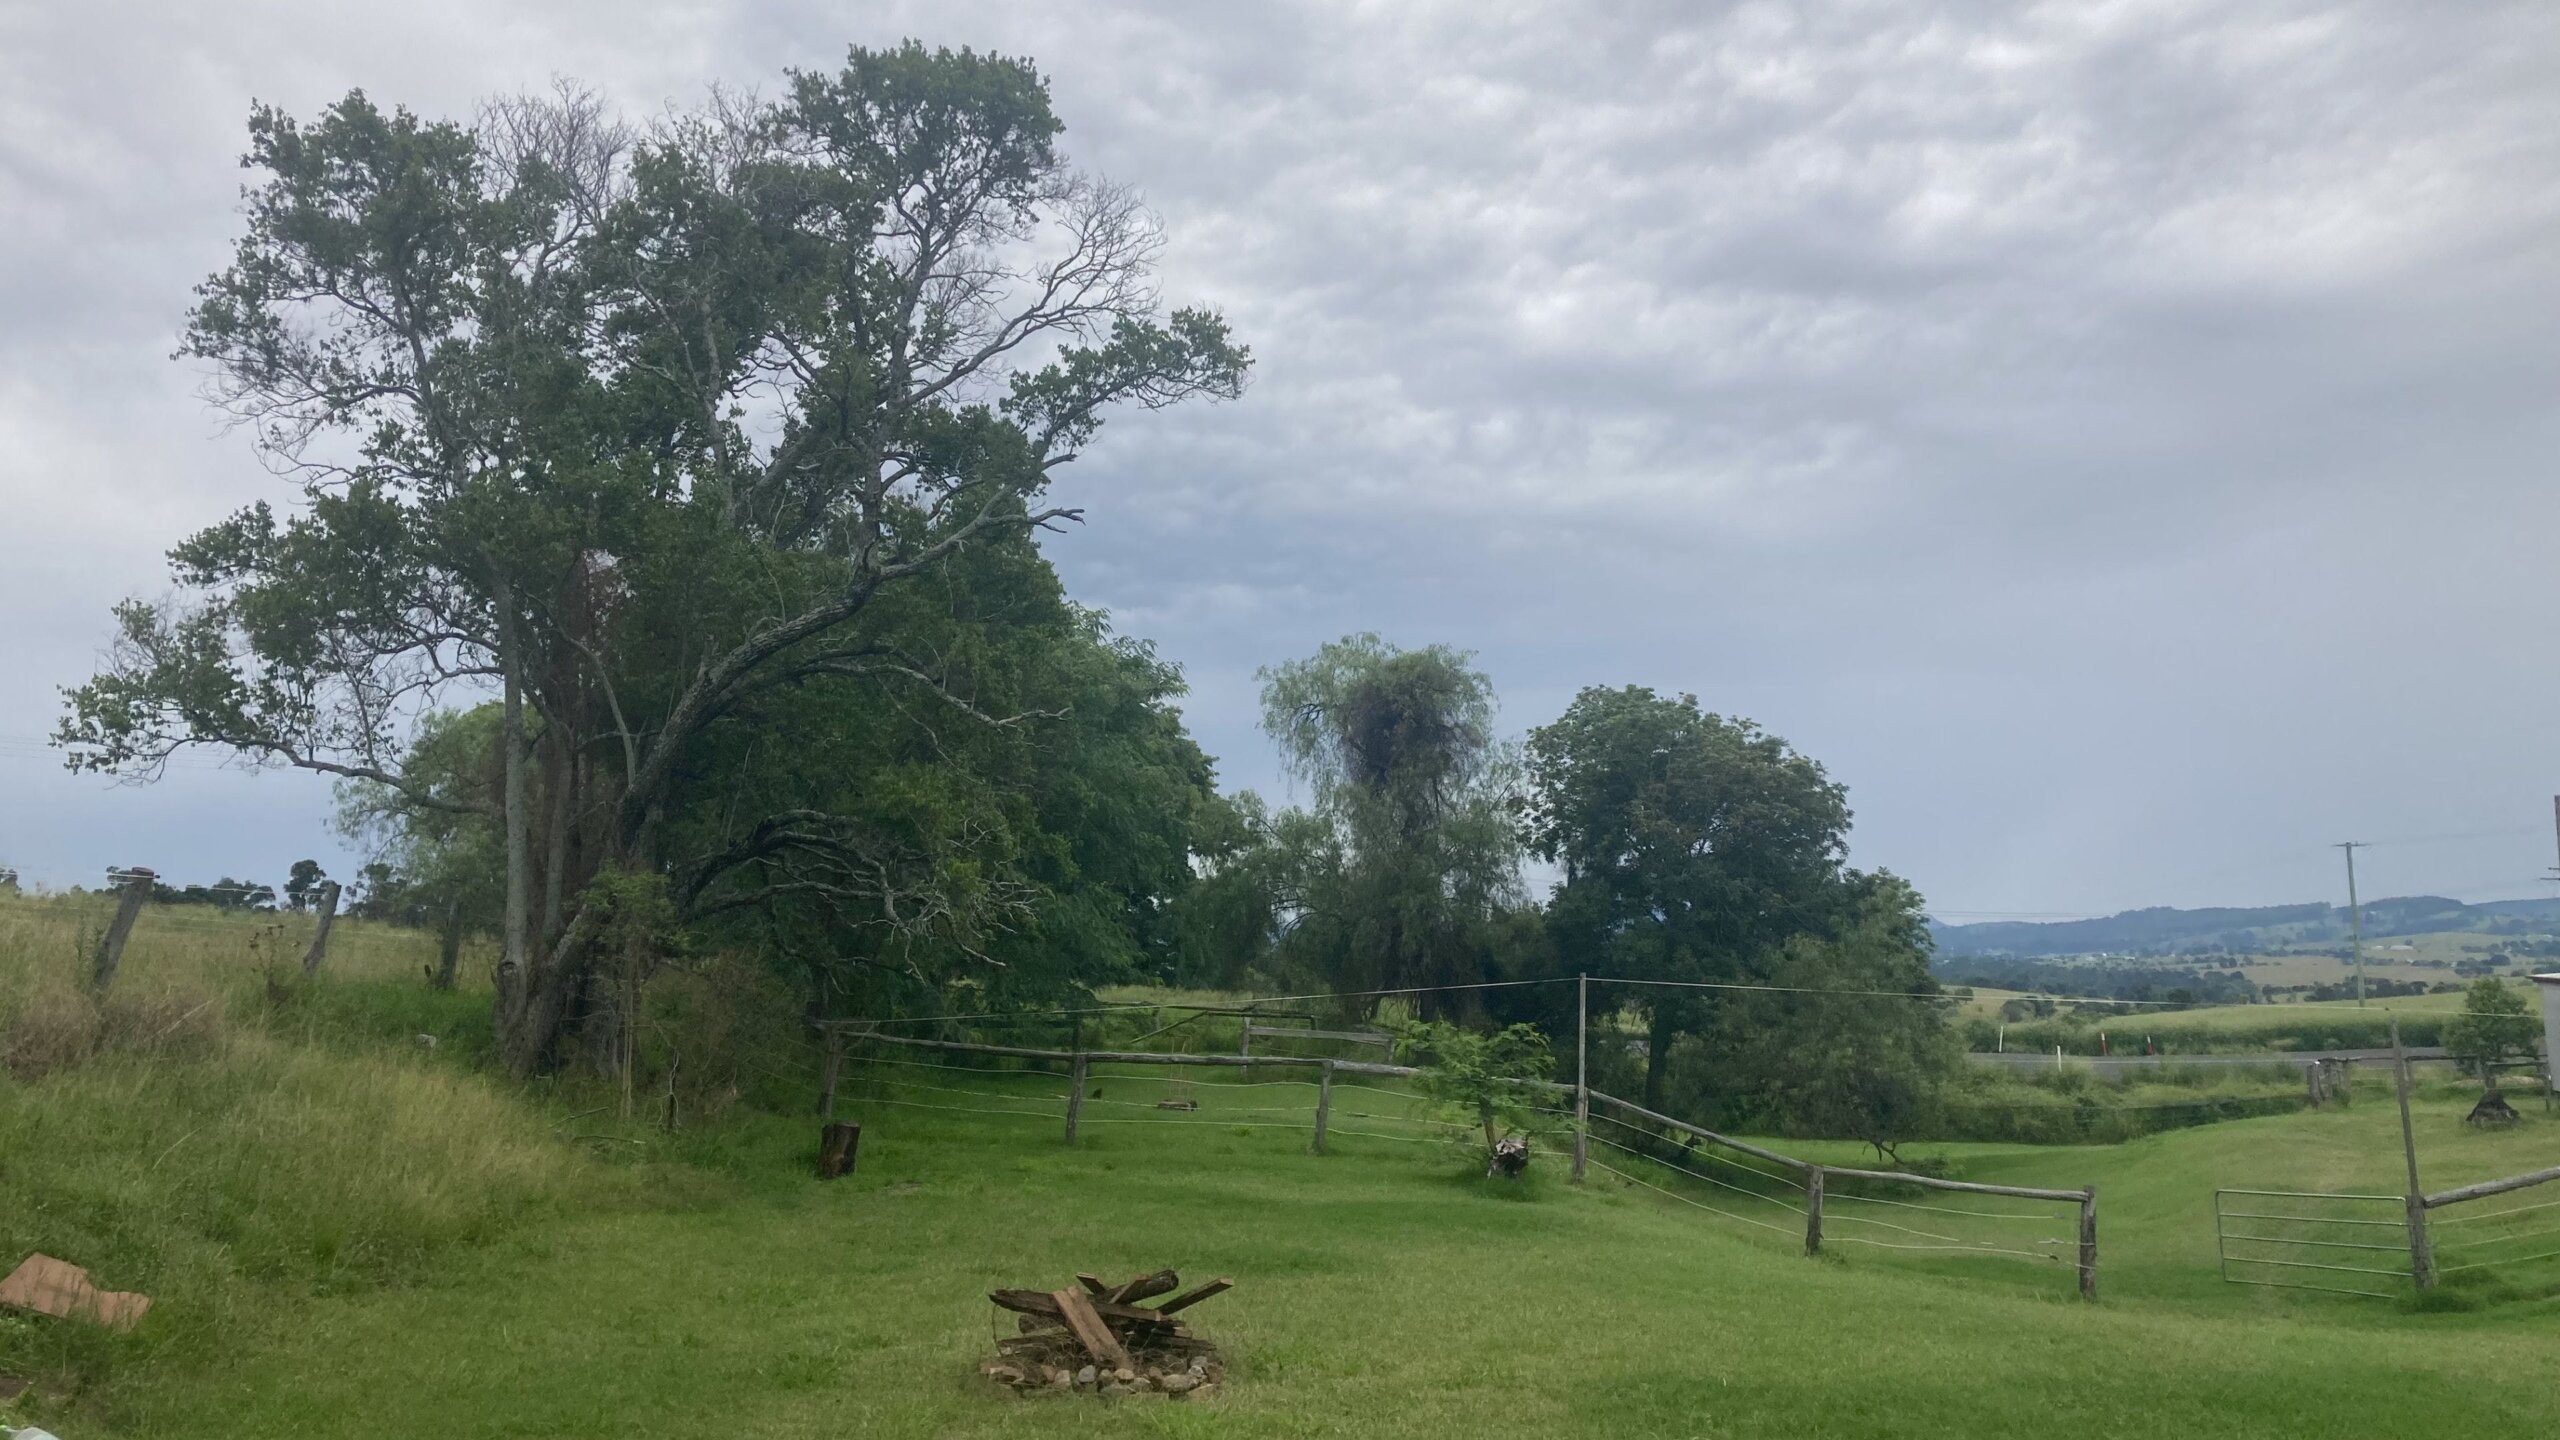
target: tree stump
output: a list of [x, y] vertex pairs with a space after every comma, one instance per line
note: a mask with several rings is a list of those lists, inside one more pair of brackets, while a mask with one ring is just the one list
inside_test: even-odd
[[857, 1123], [831, 1123], [823, 1125], [817, 1165], [819, 1178], [826, 1180], [836, 1179], [851, 1172], [855, 1167], [861, 1128]]
[[2519, 1123], [2521, 1116], [2509, 1103], [2499, 1089], [2489, 1089], [2466, 1116], [2466, 1124], [2481, 1126], [2504, 1127]]

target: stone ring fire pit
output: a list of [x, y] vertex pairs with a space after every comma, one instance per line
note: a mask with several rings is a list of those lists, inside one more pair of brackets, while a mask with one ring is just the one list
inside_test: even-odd
[[982, 1365], [982, 1373], [1017, 1390], [1110, 1395], [1160, 1394], [1170, 1398], [1209, 1398], [1217, 1392], [1225, 1372], [1216, 1348], [1174, 1317], [1180, 1312], [1233, 1287], [1232, 1279], [1218, 1278], [1149, 1308], [1135, 1302], [1174, 1292], [1181, 1286], [1176, 1271], [1162, 1270], [1113, 1286], [1090, 1274], [1077, 1275], [1078, 1286], [1049, 1292], [1027, 1289], [1000, 1289], [988, 1292], [991, 1303], [1018, 1316], [1018, 1334], [998, 1341], [999, 1358]]

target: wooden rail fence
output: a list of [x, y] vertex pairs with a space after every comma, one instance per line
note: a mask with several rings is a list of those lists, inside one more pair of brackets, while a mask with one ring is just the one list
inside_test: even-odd
[[[1312, 1149], [1324, 1154], [1330, 1121], [1333, 1085], [1337, 1074], [1409, 1079], [1427, 1073], [1423, 1067], [1319, 1057], [1243, 1053], [1223, 1054], [1085, 1049], [1069, 1050], [892, 1035], [862, 1022], [825, 1022], [819, 1027], [828, 1038], [822, 1113], [831, 1119], [847, 1038], [918, 1050], [1038, 1061], [1066, 1066], [1069, 1081], [1064, 1124], [1066, 1143], [1075, 1143], [1093, 1064], [1241, 1069], [1248, 1067], [1295, 1067], [1313, 1071], [1318, 1089]], [[1581, 1180], [1590, 1104], [1597, 1101], [1663, 1129], [1792, 1170], [1803, 1178], [1805, 1197], [1804, 1251], [1811, 1256], [1822, 1252], [1825, 1202], [1831, 1180], [1847, 1180], [1873, 1185], [1908, 1185], [1931, 1191], [2012, 1198], [2075, 1206], [2078, 1216], [2076, 1269], [2080, 1296], [2091, 1301], [2097, 1298], [2098, 1235], [2095, 1186], [2065, 1189], [1997, 1185], [1812, 1162], [1707, 1129], [1582, 1086], [1526, 1079], [1524, 1085], [1575, 1100], [1574, 1179]], [[1314, 1032], [1287, 1029], [1281, 1033], [1304, 1036]]]

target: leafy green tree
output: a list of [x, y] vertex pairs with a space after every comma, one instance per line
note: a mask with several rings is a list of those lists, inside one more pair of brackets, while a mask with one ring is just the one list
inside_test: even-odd
[[[1825, 933], [1850, 899], [1842, 866], [1849, 818], [1845, 792], [1817, 764], [1751, 723], [1702, 712], [1694, 696], [1667, 697], [1632, 686], [1584, 689], [1557, 721], [1532, 731], [1527, 749], [1529, 796], [1523, 820], [1531, 852], [1563, 869], [1547, 913], [1560, 963], [1576, 970], [1657, 981], [1731, 983], [1765, 979], [1780, 947], [1795, 936]], [[1679, 989], [1640, 988], [1630, 997], [1648, 1021], [1647, 1103], [1659, 1108], [1673, 1040], [1711, 1026], [1716, 1003]]]
[[[976, 704], [966, 664], [900, 628], [968, 557], [1080, 518], [1047, 491], [1112, 410], [1239, 394], [1248, 357], [1211, 312], [1157, 309], [1150, 277], [1160, 233], [1134, 195], [1073, 170], [1058, 153], [1045, 83], [1026, 61], [909, 46], [852, 52], [837, 73], [797, 73], [771, 102], [719, 101], [635, 132], [582, 93], [502, 103], [469, 127], [383, 111], [357, 92], [306, 124], [265, 106], [252, 113], [248, 213], [235, 261], [203, 286], [183, 350], [213, 367], [218, 398], [304, 491], [290, 515], [256, 505], [175, 548], [179, 601], [123, 605], [109, 668], [73, 694], [61, 733], [76, 767], [146, 775], [191, 743], [386, 787], [411, 807], [487, 816], [504, 859], [497, 1030], [517, 1072], [547, 1064], [590, 986], [605, 909], [583, 895], [604, 871], [645, 871], [709, 905], [732, 869], [766, 875], [786, 852], [832, 871], [800, 892], [964, 945], [994, 905], [964, 856], [977, 827], [912, 829], [878, 851], [862, 818], [794, 803], [722, 809], [722, 834], [678, 836], [797, 691], [858, 686], [995, 727], [1023, 718]], [[497, 694], [496, 786], [465, 799], [404, 768], [416, 716]]]
[[1515, 764], [1494, 736], [1491, 682], [1461, 653], [1439, 645], [1406, 652], [1364, 633], [1327, 645], [1316, 656], [1264, 670], [1264, 728], [1279, 743], [1285, 762], [1313, 791], [1311, 807], [1279, 816], [1268, 829], [1272, 853], [1262, 868], [1285, 927], [1277, 961], [1324, 988], [1346, 992], [1413, 989], [1426, 1016], [1469, 1007], [1465, 987], [1491, 977], [1495, 926], [1519, 902], [1520, 845], [1509, 813]]
[[1930, 1133], [1941, 1124], [1943, 1087], [1962, 1062], [1962, 1047], [1929, 969], [1931, 943], [1919, 895], [1895, 876], [1853, 875], [1848, 916], [1834, 933], [1797, 935], [1779, 947], [1765, 975], [1773, 990], [1740, 992], [1720, 1006], [1714, 1029], [1675, 1061], [1690, 1108], [1735, 1126], [1763, 1127], [1789, 1134], [1859, 1140], [1873, 1147], [1881, 1159], [1899, 1164], [1898, 1144]]
[[1546, 1034], [1531, 1024], [1514, 1024], [1494, 1030], [1474, 1030], [1447, 1022], [1407, 1022], [1397, 1027], [1398, 1051], [1410, 1063], [1425, 1067], [1420, 1079], [1426, 1095], [1466, 1112], [1481, 1128], [1488, 1152], [1501, 1140], [1501, 1125], [1527, 1130], [1547, 1093], [1540, 1085], [1551, 1080], [1554, 1062]]
[[2456, 1060], [2476, 1070], [2494, 1088], [2495, 1064], [2512, 1058], [2533, 1056], [2540, 1024], [2523, 995], [2496, 977], [2482, 977], [2466, 988], [2463, 1009], [2443, 1027], [2443, 1044]]

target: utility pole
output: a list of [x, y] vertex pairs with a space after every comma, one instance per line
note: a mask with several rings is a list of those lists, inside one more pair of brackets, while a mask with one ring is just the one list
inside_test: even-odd
[[[2335, 847], [2344, 850], [2346, 858], [2346, 871], [2351, 913], [2353, 957], [2357, 1005], [2362, 1008], [2366, 1002], [2360, 905], [2357, 898], [2353, 853], [2358, 848], [2365, 848], [2368, 842], [2343, 842]], [[2560, 806], [2560, 797], [2555, 797], [2555, 804]]]
[[[2560, 795], [2554, 795], [2555, 837], [2560, 839]], [[2554, 866], [2552, 873], [2555, 879], [2560, 879], [2560, 866]]]

